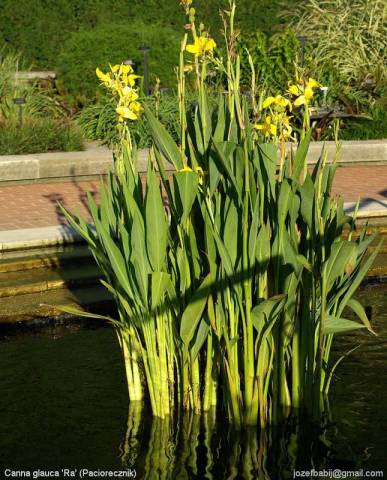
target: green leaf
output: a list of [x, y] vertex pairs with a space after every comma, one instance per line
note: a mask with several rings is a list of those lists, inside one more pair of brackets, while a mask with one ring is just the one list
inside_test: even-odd
[[190, 300], [184, 311], [181, 319], [180, 336], [187, 349], [193, 337], [198, 324], [202, 317], [210, 292], [211, 284], [213, 280], [212, 275], [208, 274], [203, 281]]
[[[378, 255], [383, 243], [382, 240], [374, 251], [364, 263], [359, 270], [356, 275], [352, 280], [348, 289], [345, 294], [345, 295], [340, 303], [338, 310], [338, 315], [340, 316], [346, 306], [348, 302], [352, 297], [358, 288]], [[360, 243], [359, 248], [361, 252], [362, 247]]]
[[198, 192], [199, 180], [198, 176], [195, 172], [191, 171], [182, 171], [174, 173], [174, 179], [176, 183], [180, 201], [181, 219], [180, 221], [183, 222], [187, 219], [190, 213]]
[[329, 291], [334, 281], [345, 273], [349, 274], [352, 270], [356, 262], [357, 251], [358, 249], [357, 244], [349, 241], [339, 240], [333, 244], [328, 260], [325, 262], [324, 267], [323, 274], [327, 283], [327, 291]]
[[144, 113], [147, 119], [149, 128], [153, 139], [156, 145], [162, 154], [168, 161], [174, 165], [176, 170], [183, 169], [183, 162], [181, 157], [181, 153], [179, 149], [171, 136], [163, 125], [156, 118], [146, 105], [144, 105]]
[[210, 326], [204, 318], [203, 318], [200, 323], [196, 336], [194, 343], [191, 350], [191, 357], [192, 361], [195, 361], [208, 336], [208, 334], [210, 330]]
[[238, 185], [230, 164], [230, 158], [232, 158], [235, 148], [235, 144], [231, 142], [225, 142], [213, 142], [216, 152], [221, 163], [236, 192], [240, 201], [241, 201], [242, 197], [242, 192], [238, 190]]
[[159, 306], [161, 306], [164, 299], [165, 294], [168, 289], [170, 281], [170, 276], [166, 273], [157, 271], [151, 273], [151, 285], [152, 293], [151, 291], [152, 303], [152, 310]]
[[304, 138], [299, 144], [297, 150], [295, 154], [294, 159], [293, 180], [299, 181], [300, 176], [305, 164], [306, 157], [308, 153], [311, 137], [312, 130], [311, 128]]
[[167, 244], [168, 224], [166, 219], [160, 187], [154, 171], [149, 164], [147, 176], [147, 188], [145, 206], [145, 217], [146, 243], [147, 251], [150, 265], [154, 271], [162, 271], [165, 267], [165, 261], [167, 250]]
[[[277, 157], [277, 148], [275, 144], [271, 143], [266, 143], [264, 144], [260, 144], [258, 148], [260, 164], [256, 166], [263, 178], [265, 183], [269, 185], [272, 198], [274, 199], [276, 195], [275, 189], [276, 181]], [[264, 190], [268, 191], [267, 186]]]
[[355, 330], [365, 328], [365, 325], [347, 319], [331, 316], [329, 316], [326, 320], [323, 325], [322, 332], [324, 335], [333, 334], [337, 334], [344, 333]]
[[314, 217], [315, 195], [315, 191], [313, 182], [309, 174], [308, 174], [305, 179], [304, 183], [299, 187], [301, 198], [301, 202], [300, 207], [301, 215], [304, 221], [308, 226], [311, 233], [314, 234], [313, 223], [314, 225]]
[[263, 301], [252, 309], [251, 313], [253, 324], [259, 334], [261, 334], [263, 329], [267, 322], [271, 322], [273, 320], [277, 318], [284, 306], [287, 299], [287, 294], [280, 294]]
[[363, 306], [361, 305], [359, 301], [352, 298], [347, 303], [347, 307], [349, 307], [359, 318], [367, 329], [368, 330], [375, 335], [377, 335], [372, 328]]
[[256, 258], [260, 272], [264, 272], [267, 268], [270, 261], [271, 254], [270, 237], [270, 229], [269, 225], [262, 225], [259, 231], [256, 246]]

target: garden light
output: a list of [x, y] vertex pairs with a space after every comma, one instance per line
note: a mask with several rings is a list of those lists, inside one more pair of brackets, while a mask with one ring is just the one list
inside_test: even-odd
[[14, 104], [19, 106], [18, 117], [18, 128], [22, 128], [23, 121], [22, 114], [22, 107], [26, 102], [26, 101], [24, 97], [16, 97], [12, 100]]
[[303, 67], [304, 63], [305, 50], [306, 40], [307, 42], [307, 37], [305, 36], [299, 36], [297, 37], [300, 43], [301, 47], [301, 51], [300, 66]]

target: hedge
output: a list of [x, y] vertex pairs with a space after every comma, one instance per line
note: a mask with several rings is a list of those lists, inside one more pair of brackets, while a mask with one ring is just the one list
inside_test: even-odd
[[177, 32], [168, 27], [155, 26], [151, 28], [147, 25], [137, 22], [133, 24], [113, 24], [103, 25], [91, 30], [85, 30], [72, 34], [65, 43], [57, 61], [59, 75], [67, 90], [71, 93], [78, 95], [83, 95], [90, 98], [95, 96], [98, 83], [95, 72], [97, 66], [104, 71], [108, 68], [109, 64], [121, 63], [127, 59], [132, 59], [135, 63], [137, 73], [142, 73], [142, 54], [139, 50], [140, 46], [144, 44], [150, 47], [149, 58], [149, 64], [151, 76], [158, 75], [163, 86], [175, 86], [175, 71], [174, 67], [178, 64], [179, 54], [180, 37]]
[[[183, 12], [177, 0], [114, 0], [0, 0], [0, 42], [20, 52], [28, 62], [32, 62], [39, 68], [55, 68], [57, 57], [70, 33], [86, 29], [93, 29], [100, 25], [121, 22], [134, 27], [140, 21], [153, 30], [155, 24], [171, 27], [180, 33], [184, 20]], [[237, 0], [237, 21], [244, 32], [259, 30], [270, 34], [278, 21], [278, 15], [282, 8], [296, 4], [296, 0]], [[194, 4], [203, 22], [216, 34], [221, 26], [221, 22], [218, 11], [227, 7], [229, 0], [195, 0]]]

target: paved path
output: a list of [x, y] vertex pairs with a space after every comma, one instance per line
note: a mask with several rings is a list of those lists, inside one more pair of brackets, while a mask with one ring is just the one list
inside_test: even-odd
[[[82, 181], [75, 181], [71, 182], [58, 182], [0, 186], [0, 231], [35, 228], [66, 224], [57, 202], [61, 203], [67, 208], [71, 210], [79, 209], [81, 213], [87, 216], [86, 202], [86, 192], [91, 191], [94, 195], [98, 195], [98, 182]], [[346, 202], [355, 202], [360, 196], [363, 206], [363, 210], [387, 210], [387, 165], [375, 165], [371, 166], [352, 166], [340, 167], [337, 172], [334, 187], [334, 192], [343, 195]]]

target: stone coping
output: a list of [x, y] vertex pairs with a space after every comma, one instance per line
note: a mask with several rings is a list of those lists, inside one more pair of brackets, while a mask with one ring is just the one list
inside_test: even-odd
[[[31, 181], [39, 181], [79, 177], [93, 177], [106, 174], [112, 167], [113, 158], [111, 149], [94, 143], [88, 144], [84, 151], [76, 152], [55, 152], [25, 155], [0, 155], [0, 182]], [[370, 141], [341, 141], [340, 164], [344, 165], [363, 164], [380, 164], [387, 163], [387, 140], [374, 140]], [[313, 164], [318, 160], [324, 143], [320, 142], [312, 142], [309, 149], [308, 163]], [[146, 172], [148, 149], [139, 151], [139, 172]], [[333, 160], [336, 148], [334, 142], [324, 142], [329, 162]], [[166, 170], [173, 170], [172, 166], [166, 162]], [[288, 144], [286, 148], [291, 149], [293, 144]]]

